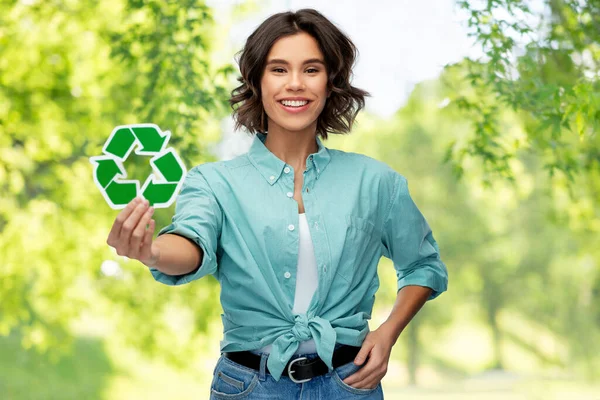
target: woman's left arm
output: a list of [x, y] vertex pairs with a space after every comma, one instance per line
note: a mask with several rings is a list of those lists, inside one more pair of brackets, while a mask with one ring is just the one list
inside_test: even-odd
[[392, 348], [403, 330], [426, 302], [432, 292], [431, 288], [419, 286], [406, 286], [398, 291], [396, 301], [388, 319], [377, 329], [368, 333], [356, 358], [354, 364], [361, 365], [368, 358], [367, 364], [354, 374], [345, 379], [344, 383], [357, 388], [375, 388], [386, 374]]
[[355, 364], [360, 365], [368, 358], [367, 363], [358, 371], [343, 381], [356, 388], [373, 388], [378, 384], [386, 373], [391, 351], [400, 334], [428, 299], [434, 299], [447, 289], [448, 276], [446, 267], [440, 258], [438, 245], [426, 220], [410, 196], [407, 180], [401, 175], [392, 170], [392, 185], [386, 185], [393, 188], [390, 195], [383, 194], [380, 200], [382, 204], [389, 204], [383, 220], [382, 239], [383, 255], [392, 260], [397, 276], [397, 296], [394, 307], [388, 319], [376, 330], [369, 333], [364, 340], [360, 351], [355, 360]]

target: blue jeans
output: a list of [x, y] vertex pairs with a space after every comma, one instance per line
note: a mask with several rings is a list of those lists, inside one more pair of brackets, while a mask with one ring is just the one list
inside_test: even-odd
[[[312, 378], [309, 382], [295, 383], [286, 376], [281, 376], [280, 381], [276, 382], [271, 375], [266, 372], [267, 353], [256, 353], [261, 355], [260, 370], [255, 370], [236, 363], [221, 355], [214, 369], [210, 398], [215, 400], [230, 399], [246, 399], [250, 400], [259, 399], [275, 399], [290, 400], [294, 399], [311, 400], [326, 399], [330, 400], [345, 399], [361, 399], [378, 400], [383, 399], [383, 390], [380, 382], [374, 389], [360, 389], [352, 387], [342, 382], [346, 378], [363, 367], [357, 366], [352, 362], [343, 365], [323, 375]], [[316, 353], [295, 355], [292, 358], [302, 356], [310, 359], [317, 357]]]

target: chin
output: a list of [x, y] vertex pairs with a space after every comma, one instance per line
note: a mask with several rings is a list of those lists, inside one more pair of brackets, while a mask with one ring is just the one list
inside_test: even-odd
[[309, 124], [289, 124], [277, 123], [275, 120], [275, 124], [279, 126], [284, 130], [292, 132], [296, 132], [303, 131], [311, 127], [311, 126], [315, 123], [313, 122]]
[[307, 124], [297, 125], [290, 124], [286, 125], [280, 125], [284, 128], [291, 131], [299, 131], [304, 130], [310, 127], [313, 124]]

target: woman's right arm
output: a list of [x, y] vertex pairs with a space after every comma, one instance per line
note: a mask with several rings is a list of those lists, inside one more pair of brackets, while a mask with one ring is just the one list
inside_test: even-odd
[[158, 258], [154, 265], [145, 263], [149, 267], [154, 268], [167, 275], [183, 275], [195, 271], [202, 264], [203, 254], [201, 248], [185, 237], [174, 234], [163, 234], [154, 241], [154, 245], [158, 247]]
[[190, 240], [182, 236], [174, 234], [163, 234], [153, 241], [155, 222], [151, 217], [154, 210], [148, 204], [147, 200], [135, 198], [117, 215], [107, 240], [107, 244], [115, 249], [118, 255], [138, 260], [147, 266], [155, 269], [167, 275], [181, 275], [189, 273], [197, 269], [202, 264], [203, 254], [201, 248]]

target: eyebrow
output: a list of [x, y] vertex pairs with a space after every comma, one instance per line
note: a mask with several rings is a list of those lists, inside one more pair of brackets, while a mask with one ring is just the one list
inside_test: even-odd
[[[273, 64], [280, 64], [289, 65], [291, 64], [287, 61], [282, 59], [272, 59], [267, 62], [266, 66]], [[311, 58], [313, 59], [304, 60], [303, 65], [315, 63], [323, 64], [321, 65], [325, 66], [325, 64], [323, 60], [316, 58]]]

